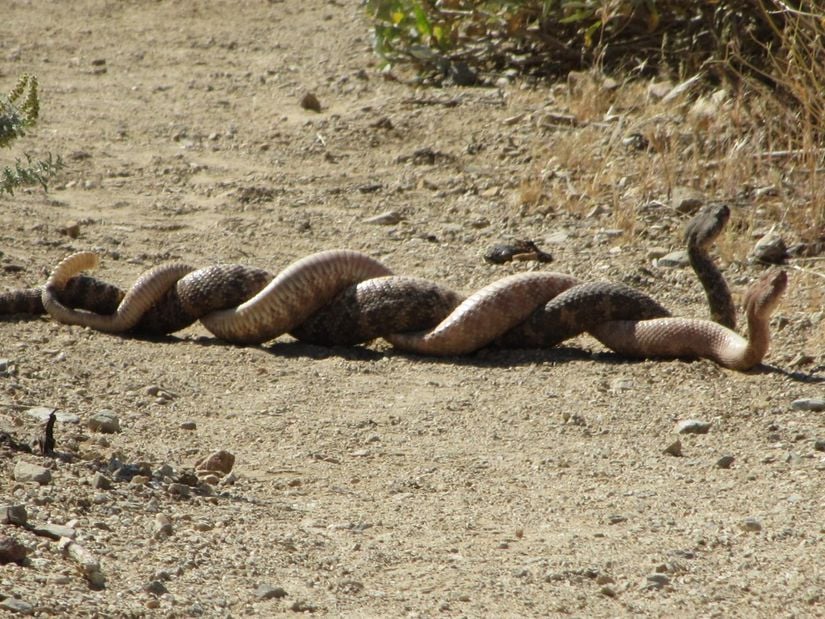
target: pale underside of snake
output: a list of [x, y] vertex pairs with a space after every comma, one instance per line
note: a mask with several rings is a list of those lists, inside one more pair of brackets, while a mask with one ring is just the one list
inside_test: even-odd
[[[524, 273], [503, 278], [466, 298], [428, 280], [391, 275], [386, 266], [361, 253], [337, 249], [302, 258], [274, 277], [262, 270], [234, 265], [218, 265], [197, 270], [182, 264], [164, 265], [145, 272], [125, 295], [118, 288], [77, 273], [97, 265], [97, 256], [86, 251], [61, 261], [44, 287], [0, 296], [0, 313], [47, 311], [60, 322], [83, 325], [106, 332], [172, 333], [197, 320], [220, 339], [241, 344], [262, 343], [287, 332], [304, 341], [323, 344], [352, 345], [383, 337], [402, 350], [431, 355], [463, 355], [489, 345], [512, 347], [547, 347], [587, 331], [617, 353], [634, 357], [707, 357], [726, 367], [743, 370], [760, 363], [769, 345], [768, 319], [788, 283], [784, 272], [768, 272], [753, 285], [746, 296], [749, 339], [714, 321], [674, 318], [653, 299], [629, 287], [612, 283], [581, 283], [567, 275], [545, 272]], [[736, 316], [727, 286], [706, 251], [726, 223], [729, 212], [726, 207], [713, 207], [700, 214], [688, 227], [687, 238], [694, 267], [708, 294], [712, 317], [732, 325]]]

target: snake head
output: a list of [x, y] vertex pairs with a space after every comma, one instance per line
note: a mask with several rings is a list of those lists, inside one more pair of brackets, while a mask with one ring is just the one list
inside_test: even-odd
[[743, 304], [747, 314], [766, 317], [773, 312], [786, 289], [788, 284], [788, 277], [786, 271], [779, 269], [772, 269], [765, 272], [755, 281], [751, 285], [745, 293]]
[[730, 216], [730, 210], [728, 206], [724, 204], [710, 204], [704, 208], [691, 219], [685, 230], [685, 239], [689, 247], [695, 247], [706, 248], [716, 239], [725, 227], [729, 220]]

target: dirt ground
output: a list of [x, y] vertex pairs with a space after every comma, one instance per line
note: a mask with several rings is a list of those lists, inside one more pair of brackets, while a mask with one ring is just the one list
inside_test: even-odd
[[[80, 545], [100, 561], [106, 586], [94, 590], [56, 541], [7, 523], [0, 530], [29, 549], [25, 565], [0, 565], [0, 605], [41, 616], [272, 616], [298, 613], [355, 617], [651, 616], [800, 617], [825, 615], [825, 419], [822, 412], [791, 407], [793, 400], [825, 397], [825, 346], [822, 277], [807, 270], [790, 270], [790, 289], [773, 319], [774, 341], [765, 366], [748, 373], [727, 372], [708, 361], [624, 361], [585, 335], [553, 350], [484, 351], [465, 358], [431, 359], [397, 353], [387, 344], [331, 349], [297, 343], [288, 337], [246, 348], [222, 344], [197, 325], [162, 341], [122, 338], [26, 317], [0, 319], [0, 429], [28, 439], [42, 427], [29, 408], [58, 408], [56, 459], [4, 450], [0, 503], [25, 505], [31, 525], [69, 525]], [[575, 130], [605, 148], [623, 136], [610, 125], [566, 126], [565, 84], [525, 88], [515, 79], [472, 88], [411, 86], [402, 70], [384, 74], [371, 50], [368, 25], [359, 2], [315, 1], [41, 3], [9, 0], [0, 23], [0, 85], [7, 92], [22, 72], [37, 73], [43, 90], [41, 124], [18, 148], [63, 155], [67, 166], [51, 187], [0, 198], [0, 287], [38, 286], [61, 257], [84, 248], [102, 252], [100, 277], [127, 287], [144, 269], [166, 261], [245, 263], [275, 271], [314, 251], [344, 246], [374, 255], [398, 273], [421, 276], [467, 293], [512, 272], [541, 268], [629, 283], [653, 295], [679, 315], [707, 317], [703, 293], [689, 269], [661, 267], [651, 257], [680, 248], [685, 216], [672, 210], [666, 185], [639, 183], [633, 171], [656, 166], [649, 153], [616, 148], [603, 166], [621, 176], [613, 204], [525, 208], [553, 143]], [[762, 270], [745, 259], [756, 233], [775, 224], [794, 241], [775, 210], [738, 201], [723, 265], [737, 295]], [[480, 257], [490, 243], [530, 238], [555, 256], [554, 264], [487, 265]], [[180, 488], [197, 460], [220, 448], [235, 455], [234, 475], [216, 485]], [[20, 460], [49, 467], [53, 480], [41, 486], [12, 478]], [[107, 435], [87, 428], [86, 419], [105, 408], [117, 414], [122, 431]], [[560, 167], [553, 176], [576, 202], [579, 169]], [[690, 418], [711, 423], [708, 433], [676, 435], [676, 424]], [[401, 219], [387, 226], [364, 221], [389, 210]], [[318, 96], [321, 112], [301, 108], [307, 91]], [[683, 457], [663, 453], [679, 437]]]

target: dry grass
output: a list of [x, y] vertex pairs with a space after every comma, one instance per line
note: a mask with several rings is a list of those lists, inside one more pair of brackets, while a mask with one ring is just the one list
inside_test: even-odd
[[[776, 128], [767, 122], [775, 112], [775, 100], [758, 90], [734, 94], [724, 89], [708, 93], [689, 90], [671, 99], [655, 99], [650, 96], [650, 81], [636, 80], [605, 90], [601, 76], [589, 74], [570, 80], [565, 88], [556, 89], [555, 114], [575, 117], [576, 127], [545, 127], [541, 145], [535, 148], [534, 157], [540, 167], [521, 183], [518, 192], [520, 205], [537, 205], [545, 199], [571, 213], [582, 215], [598, 205], [610, 209], [613, 225], [634, 234], [639, 228], [638, 207], [654, 199], [668, 204], [675, 186], [689, 186], [701, 191], [706, 200], [725, 201], [734, 206], [736, 221], [720, 244], [722, 258], [728, 260], [746, 255], [755, 242], [753, 235], [775, 227], [789, 244], [814, 242], [825, 236], [825, 158], [813, 138], [806, 149], [793, 140], [778, 141]], [[649, 143], [648, 149], [638, 149], [626, 143], [627, 138], [636, 133]]]

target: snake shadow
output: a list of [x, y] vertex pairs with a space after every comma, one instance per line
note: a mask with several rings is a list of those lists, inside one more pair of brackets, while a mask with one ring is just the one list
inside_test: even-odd
[[[385, 358], [411, 360], [419, 364], [459, 366], [485, 368], [504, 368], [534, 365], [540, 363], [555, 365], [585, 361], [613, 366], [636, 365], [647, 360], [626, 357], [610, 351], [593, 351], [583, 348], [564, 346], [525, 349], [488, 347], [469, 355], [440, 357], [419, 355], [390, 348], [377, 349], [362, 345], [350, 346], [327, 346], [307, 343], [296, 340], [288, 341], [277, 341], [256, 345], [235, 345], [212, 337], [179, 338], [172, 335], [140, 336], [143, 340], [170, 343], [185, 341], [195, 345], [207, 347], [222, 347], [253, 348], [275, 357], [288, 359], [321, 360], [334, 357], [354, 362], [375, 362]], [[825, 384], [825, 374], [818, 372], [818, 367], [809, 372], [794, 371], [767, 364], [762, 364], [744, 373], [752, 375], [764, 375], [777, 374], [795, 382], [807, 384]], [[677, 359], [659, 359], [663, 362], [695, 363], [703, 360]]]

